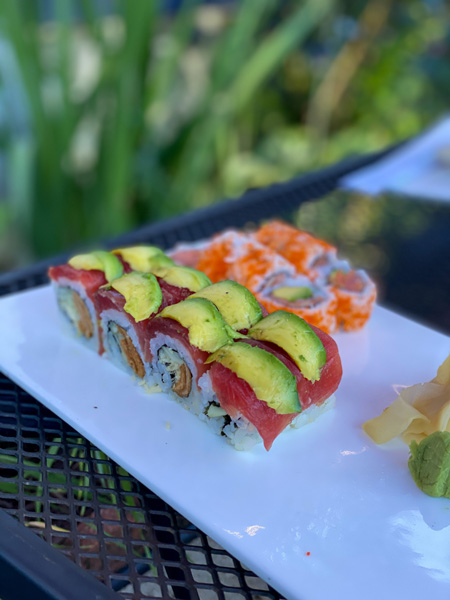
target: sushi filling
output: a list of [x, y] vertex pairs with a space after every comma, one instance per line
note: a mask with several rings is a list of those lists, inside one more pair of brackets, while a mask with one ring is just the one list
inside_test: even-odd
[[158, 351], [158, 361], [163, 366], [170, 377], [171, 383], [171, 388], [174, 393], [180, 397], [186, 398], [190, 395], [192, 387], [192, 375], [187, 365], [177, 351], [166, 346], [162, 346]]
[[92, 338], [94, 334], [94, 326], [90, 312], [85, 302], [81, 297], [79, 293], [69, 287], [59, 287], [58, 289], [57, 298], [58, 304], [61, 311], [69, 320], [79, 333], [88, 339]]
[[300, 309], [314, 308], [322, 303], [324, 299], [321, 295], [314, 295], [313, 289], [303, 286], [283, 286], [272, 290], [269, 296], [281, 306], [290, 307]]
[[143, 362], [130, 337], [125, 329], [112, 321], [108, 321], [108, 336], [110, 345], [115, 347], [120, 351], [123, 361], [127, 363], [136, 375], [142, 379], [145, 375], [145, 368]]
[[363, 293], [365, 286], [365, 282], [363, 277], [361, 274], [354, 270], [345, 271], [341, 269], [332, 272], [329, 277], [331, 284], [338, 288], [338, 289], [355, 293]]

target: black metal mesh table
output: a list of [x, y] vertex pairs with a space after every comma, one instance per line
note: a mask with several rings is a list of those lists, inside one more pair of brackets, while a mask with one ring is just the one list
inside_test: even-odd
[[[231, 600], [281, 597], [275, 591], [79, 434], [4, 376], [0, 376], [0, 531], [0, 596], [4, 600], [11, 598], [172, 598], [210, 600]], [[287, 183], [248, 193], [238, 201], [223, 202], [209, 208], [146, 227], [115, 240], [106, 241], [105, 246], [120, 244], [146, 242], [168, 248], [180, 240], [191, 241], [205, 237], [228, 226], [241, 227], [275, 215], [287, 217], [303, 202], [323, 197], [334, 189], [339, 178], [345, 173], [375, 158], [368, 157], [349, 161]], [[19, 272], [0, 276], [0, 294], [7, 294], [46, 282], [46, 269], [49, 263], [65, 261], [65, 255]]]

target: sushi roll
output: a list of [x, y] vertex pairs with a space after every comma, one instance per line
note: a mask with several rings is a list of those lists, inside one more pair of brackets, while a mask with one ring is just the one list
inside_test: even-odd
[[123, 274], [123, 265], [113, 254], [103, 251], [97, 251], [87, 254], [77, 255], [70, 259], [67, 264], [50, 267], [48, 274], [54, 287], [58, 306], [64, 321], [68, 326], [69, 333], [78, 337], [85, 342], [87, 346], [101, 354], [103, 350], [102, 340], [99, 332], [98, 317], [98, 310], [95, 299], [95, 294], [100, 287], [112, 281]]
[[205, 399], [209, 418], [217, 421], [218, 432], [237, 450], [248, 450], [262, 441], [266, 450], [270, 449], [274, 440], [294, 419], [301, 411], [297, 390], [295, 377], [275, 353], [242, 341], [224, 346], [206, 360], [213, 366], [202, 376], [199, 384]]
[[266, 450], [270, 449], [275, 439], [289, 426], [298, 427], [312, 420], [333, 405], [333, 395], [339, 384], [342, 374], [342, 369], [337, 346], [330, 336], [311, 326], [295, 315], [280, 310], [264, 318], [249, 330], [249, 337], [223, 347], [211, 355], [206, 362], [213, 365], [200, 379], [200, 387], [219, 416], [221, 414], [226, 423], [221, 432], [236, 449], [248, 449], [262, 439]]
[[337, 298], [332, 287], [309, 280], [304, 274], [291, 277], [269, 279], [261, 289], [255, 295], [259, 302], [266, 308], [269, 313], [279, 310], [286, 310], [304, 319], [310, 324], [315, 326], [329, 334], [335, 332], [337, 328]]
[[315, 279], [323, 268], [336, 261], [337, 249], [324, 241], [318, 239], [306, 232], [299, 230], [295, 227], [287, 223], [280, 221], [271, 221], [258, 229], [253, 235], [256, 240], [272, 249], [294, 265], [300, 273], [306, 274], [310, 278]]
[[197, 268], [207, 274], [213, 283], [224, 280], [231, 279], [245, 286], [254, 294], [263, 287], [266, 281], [278, 277], [294, 276], [297, 272], [294, 266], [276, 252], [261, 244], [250, 236], [233, 230], [229, 230], [213, 238], [209, 246], [203, 253]]
[[155, 276], [149, 273], [142, 273], [132, 271], [114, 280], [108, 285], [101, 286], [94, 295], [100, 321], [100, 332], [106, 355], [115, 365], [132, 375], [151, 382], [151, 376], [149, 362], [148, 337], [147, 330], [150, 319], [163, 309], [167, 304], [162, 291]]

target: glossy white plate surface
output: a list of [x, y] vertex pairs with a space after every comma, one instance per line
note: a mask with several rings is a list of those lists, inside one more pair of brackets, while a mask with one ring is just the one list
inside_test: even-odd
[[309, 426], [280, 436], [268, 454], [262, 447], [247, 453], [237, 452], [202, 423], [163, 394], [148, 395], [124, 373], [62, 333], [52, 290], [45, 287], [0, 299], [0, 369], [77, 430], [288, 598], [305, 600], [340, 599], [448, 599], [450, 594], [450, 500], [429, 498], [416, 487], [407, 468], [408, 448], [398, 441], [381, 448], [373, 444], [360, 428], [364, 420], [376, 415], [395, 398], [399, 387], [431, 379], [450, 350], [449, 338], [378, 307], [367, 327], [361, 333], [336, 335], [343, 363], [344, 377], [336, 395], [337, 407]]

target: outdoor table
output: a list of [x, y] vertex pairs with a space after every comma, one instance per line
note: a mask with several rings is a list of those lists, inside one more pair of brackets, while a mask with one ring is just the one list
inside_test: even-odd
[[[280, 598], [279, 594], [157, 496], [102, 453], [86, 439], [6, 377], [0, 375], [0, 597], [4, 600], [14, 599], [129, 598], [231, 599]], [[276, 216], [286, 218], [304, 202], [324, 197], [336, 188], [338, 180], [345, 174], [376, 159], [378, 154], [346, 161], [285, 183], [247, 192], [241, 199], [221, 202], [210, 207], [147, 226], [105, 243], [105, 247], [128, 244], [149, 243], [168, 249], [178, 241], [194, 241], [231, 226], [240, 227]], [[437, 329], [450, 331], [450, 320], [441, 312], [422, 306], [411, 289], [402, 285], [402, 272], [389, 273], [384, 282], [383, 302]], [[5, 295], [45, 283], [47, 265], [65, 261], [68, 256], [60, 256], [14, 273], [0, 276], [0, 294]], [[426, 286], [443, 290], [445, 276], [437, 266], [428, 265]], [[443, 226], [443, 217], [431, 222], [429, 233]], [[447, 286], [439, 306], [448, 306], [450, 285]], [[404, 277], [412, 275], [404, 269]]]

